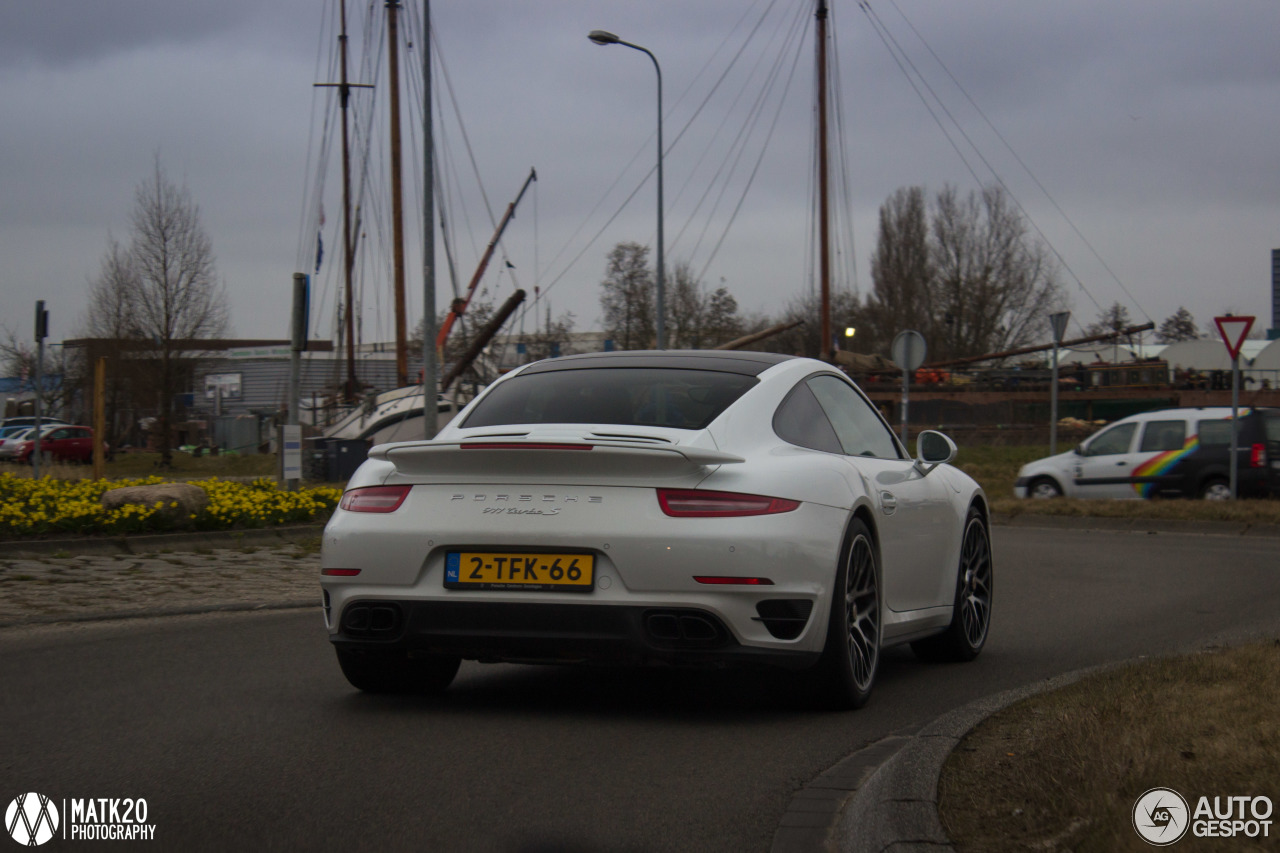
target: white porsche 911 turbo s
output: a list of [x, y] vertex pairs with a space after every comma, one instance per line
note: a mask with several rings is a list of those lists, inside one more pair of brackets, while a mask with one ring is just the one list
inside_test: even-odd
[[354, 687], [373, 692], [429, 692], [448, 686], [462, 661], [706, 665], [763, 664], [803, 670], [825, 704], [847, 708], [861, 706], [870, 694], [884, 646], [907, 642], [926, 660], [972, 660], [985, 645], [991, 618], [993, 569], [986, 496], [972, 479], [949, 465], [956, 446], [939, 432], [923, 432], [912, 460], [874, 406], [845, 375], [820, 361], [762, 353], [668, 351], [589, 354], [538, 362], [513, 371], [488, 387], [433, 440], [379, 445], [352, 478], [323, 536], [322, 580], [325, 620], [343, 672]]

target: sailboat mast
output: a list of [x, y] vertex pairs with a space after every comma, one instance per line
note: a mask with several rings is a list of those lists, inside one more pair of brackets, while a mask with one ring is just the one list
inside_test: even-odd
[[423, 354], [424, 430], [426, 439], [434, 438], [438, 429], [438, 408], [435, 402], [438, 385], [439, 367], [435, 344], [437, 331], [436, 304], [435, 259], [434, 149], [431, 76], [431, 21], [429, 0], [423, 0], [423, 32], [422, 44], [424, 168], [423, 226], [424, 234], [423, 255], [424, 289]]
[[830, 274], [827, 127], [827, 58], [826, 54], [828, 10], [826, 0], [816, 0], [818, 135], [819, 233], [820, 318], [821, 359], [829, 363], [834, 361], [830, 311]]
[[353, 274], [354, 254], [351, 227], [351, 191], [348, 116], [350, 86], [348, 80], [348, 38], [346, 30], [345, 0], [340, 1], [341, 24], [340, 45], [341, 73], [339, 90], [342, 122], [343, 221], [344, 240], [343, 244], [345, 303], [345, 333], [347, 344], [346, 362], [347, 372], [345, 395], [347, 402], [354, 402], [358, 388], [355, 365]]
[[387, 0], [390, 116], [393, 250], [394, 256], [394, 289], [397, 387], [405, 387], [408, 383], [407, 348], [402, 185], [398, 40], [398, 14], [399, 0]]

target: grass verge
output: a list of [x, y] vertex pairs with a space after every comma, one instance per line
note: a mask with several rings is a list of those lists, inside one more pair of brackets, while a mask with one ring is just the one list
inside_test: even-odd
[[[1199, 797], [1269, 796], [1274, 804], [1280, 795], [1280, 639], [1145, 663], [1092, 676], [1066, 688], [1025, 700], [985, 720], [963, 740], [945, 765], [939, 784], [939, 812], [945, 829], [959, 851], [1073, 850], [1078, 851], [1143, 851], [1151, 849], [1132, 828], [1131, 811], [1139, 796], [1153, 787], [1169, 787], [1186, 797], [1193, 813]], [[1177, 849], [1276, 849], [1280, 816], [1274, 816], [1269, 838], [1206, 839], [1187, 832]]]

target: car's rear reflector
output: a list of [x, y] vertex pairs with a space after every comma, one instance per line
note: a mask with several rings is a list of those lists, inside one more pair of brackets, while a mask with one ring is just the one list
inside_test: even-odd
[[459, 445], [461, 449], [468, 450], [480, 449], [493, 450], [593, 450], [593, 444], [580, 444], [533, 442], [476, 442], [474, 443], [463, 443]]
[[389, 513], [398, 509], [408, 495], [411, 486], [378, 486], [353, 489], [345, 493], [341, 499], [339, 506], [343, 510], [355, 512]]
[[320, 574], [327, 576], [332, 576], [349, 577], [359, 575], [362, 569], [340, 568], [323, 568]]
[[1252, 445], [1250, 457], [1250, 467], [1257, 468], [1265, 467], [1267, 463], [1266, 450], [1266, 445], [1261, 443], [1256, 443]]
[[702, 584], [725, 585], [773, 585], [773, 583], [769, 578], [725, 576], [694, 576], [694, 580]]
[[799, 508], [800, 502], [792, 500], [758, 495], [724, 492], [682, 489], [657, 489], [657, 495], [661, 508], [666, 515], [674, 517], [732, 517], [751, 516], [789, 512]]

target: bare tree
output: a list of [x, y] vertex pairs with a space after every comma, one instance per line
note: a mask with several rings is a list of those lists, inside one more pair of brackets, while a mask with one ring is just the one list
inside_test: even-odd
[[128, 274], [119, 280], [128, 282], [123, 299], [131, 315], [134, 335], [150, 345], [149, 385], [156, 395], [158, 415], [158, 439], [162, 466], [171, 464], [171, 435], [175, 395], [182, 391], [188, 366], [182, 362], [195, 341], [225, 336], [228, 326], [228, 306], [224, 288], [218, 283], [212, 245], [201, 221], [199, 210], [186, 186], [178, 186], [169, 179], [157, 155], [152, 176], [137, 187], [131, 219], [132, 237], [128, 252]]
[[1023, 218], [998, 185], [961, 196], [955, 187], [947, 186], [926, 206], [924, 189], [917, 187], [898, 190], [881, 208], [878, 242], [872, 265], [874, 288], [866, 303], [869, 338], [874, 336], [876, 350], [884, 352], [895, 333], [912, 328], [925, 336], [930, 360], [978, 355], [1025, 345], [1036, 339], [1047, 315], [1065, 306], [1065, 298], [1056, 280], [1056, 270], [1048, 250], [1029, 235]]
[[654, 346], [656, 337], [654, 295], [655, 289], [653, 277], [647, 263], [649, 248], [633, 242], [624, 242], [616, 245], [608, 256], [605, 278], [602, 282], [601, 302], [605, 332], [620, 349], [645, 349]]
[[858, 332], [857, 348], [870, 353], [887, 353], [894, 335], [909, 328], [927, 336], [932, 331], [935, 320], [932, 305], [934, 274], [929, 247], [929, 235], [924, 188], [916, 186], [897, 190], [880, 208], [878, 242], [871, 260], [873, 289], [866, 299], [864, 326]]
[[71, 413], [66, 411], [71, 401], [74, 385], [69, 376], [68, 358], [63, 347], [46, 345], [42, 367], [43, 387], [38, 387], [36, 381], [36, 366], [38, 358], [38, 349], [34, 341], [24, 340], [10, 328], [5, 327], [3, 337], [0, 341], [0, 369], [6, 375], [19, 378], [23, 386], [40, 398], [42, 413], [48, 417], [64, 417]]
[[87, 310], [80, 324], [80, 335], [93, 341], [91, 347], [81, 352], [75, 370], [78, 387], [89, 391], [94, 366], [91, 362], [99, 357], [107, 358], [104, 394], [104, 418], [108, 442], [112, 447], [120, 445], [136, 420], [134, 392], [145, 384], [139, 374], [137, 358], [142, 342], [132, 302], [137, 289], [136, 275], [130, 251], [108, 234], [108, 247], [102, 258], [98, 275], [90, 281]]
[[669, 342], [673, 348], [698, 349], [710, 348], [742, 336], [745, 323], [738, 314], [737, 301], [724, 286], [708, 293], [694, 276], [688, 262], [681, 262], [673, 266], [666, 299], [667, 327], [670, 331]]
[[932, 224], [932, 256], [936, 277], [932, 303], [934, 321], [941, 320], [943, 326], [933, 328], [932, 352], [935, 359], [964, 357], [1031, 344], [1038, 337], [1046, 316], [1065, 305], [1065, 298], [1056, 280], [1056, 271], [1047, 249], [1029, 237], [1022, 215], [1012, 206], [1002, 188], [993, 185], [961, 199], [954, 187], [946, 187], [938, 193]]

